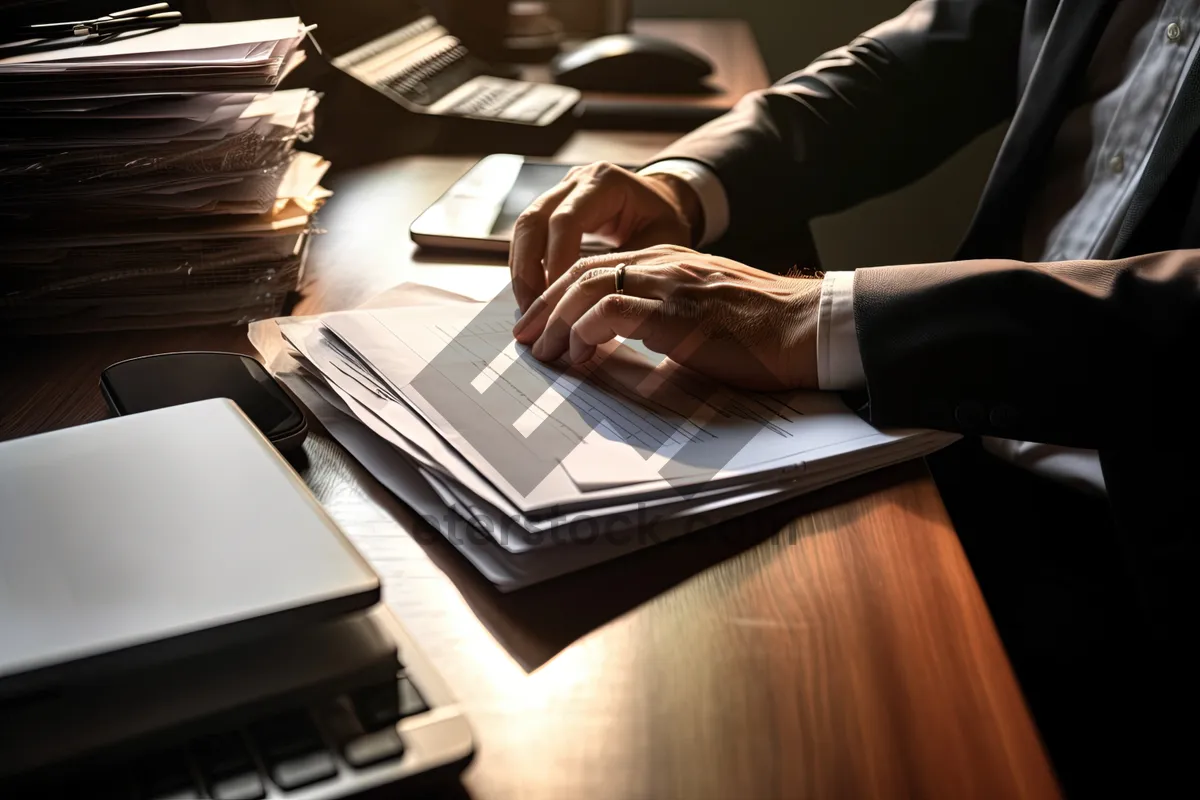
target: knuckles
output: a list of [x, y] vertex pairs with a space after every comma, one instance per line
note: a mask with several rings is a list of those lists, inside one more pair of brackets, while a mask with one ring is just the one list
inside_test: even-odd
[[575, 215], [575, 209], [565, 204], [555, 209], [549, 216], [549, 225], [552, 230], [568, 230], [576, 226]]
[[611, 282], [613, 279], [611, 271], [603, 268], [593, 267], [589, 268], [585, 267], [583, 271], [578, 277], [577, 281], [582, 289], [606, 280]]
[[569, 267], [567, 272], [569, 280], [573, 283], [578, 283], [590, 272], [597, 271], [593, 264], [594, 259], [585, 258], [576, 261]]
[[581, 175], [586, 174], [589, 179], [596, 182], [609, 181], [622, 177], [627, 172], [611, 162], [603, 161], [599, 161], [591, 164], [583, 168]]
[[543, 206], [539, 203], [535, 202], [534, 204], [528, 207], [518, 215], [515, 225], [519, 229], [540, 222], [544, 215]]
[[610, 318], [628, 316], [632, 314], [633, 310], [626, 297], [619, 295], [605, 295], [596, 305], [598, 311], [602, 316]]

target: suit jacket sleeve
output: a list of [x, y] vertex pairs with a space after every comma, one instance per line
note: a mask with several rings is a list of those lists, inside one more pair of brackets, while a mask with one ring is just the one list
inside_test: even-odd
[[927, 427], [1098, 450], [1119, 535], [1116, 543], [1130, 569], [1130, 588], [1146, 612], [1146, 635], [1164, 648], [1159, 665], [1193, 663], [1176, 652], [1181, 643], [1188, 648], [1200, 604], [1195, 578], [1200, 562], [1200, 544], [1196, 540], [1195, 501], [1200, 433], [1194, 414], [1200, 331], [1200, 250], [1180, 250], [1116, 260], [1034, 264], [995, 260], [857, 270], [855, 274], [854, 317], [869, 397], [861, 413], [878, 426]]
[[851, 44], [825, 54], [770, 89], [748, 95], [731, 112], [689, 134], [658, 157], [696, 159], [717, 173], [731, 202], [729, 236], [737, 240], [781, 236], [814, 216], [834, 212], [901, 186], [921, 176], [973, 139], [1011, 114], [1016, 104], [1019, 47], [1024, 3], [1019, 0], [918, 0], [904, 13], [855, 39]]
[[1142, 424], [1126, 424], [1133, 415], [1189, 397], [1195, 355], [1200, 344], [1200, 250], [1180, 250], [1113, 261], [1084, 261], [1041, 264], [996, 260], [861, 269], [855, 272], [854, 305], [855, 324], [867, 385], [866, 417], [878, 426], [917, 426], [1101, 450], [1143, 439]]

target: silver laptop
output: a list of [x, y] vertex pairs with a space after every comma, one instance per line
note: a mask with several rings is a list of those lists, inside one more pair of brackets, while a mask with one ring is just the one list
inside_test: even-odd
[[379, 580], [313, 498], [297, 475], [260, 435], [245, 435], [246, 420], [232, 402], [222, 400], [177, 407], [0, 443], [0, 696], [21, 694], [84, 674], [128, 669], [282, 631], [367, 607], [379, 601]]
[[308, 491], [299, 477], [230, 400], [209, 400], [0, 443], [0, 739], [14, 744], [0, 756], [0, 796], [71, 796], [69, 791], [115, 786], [141, 797], [266, 797], [333, 798], [444, 768], [461, 768], [472, 752], [469, 728], [444, 684], [379, 599], [379, 580]]

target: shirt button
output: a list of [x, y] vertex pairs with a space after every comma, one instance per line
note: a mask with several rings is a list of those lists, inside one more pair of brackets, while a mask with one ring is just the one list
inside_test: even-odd
[[1124, 161], [1123, 157], [1119, 152], [1111, 157], [1109, 164], [1110, 169], [1114, 174], [1118, 174], [1122, 172], [1124, 168]]
[[1166, 28], [1166, 37], [1169, 42], [1174, 43], [1178, 42], [1182, 36], [1182, 27], [1176, 22], [1170, 22]]

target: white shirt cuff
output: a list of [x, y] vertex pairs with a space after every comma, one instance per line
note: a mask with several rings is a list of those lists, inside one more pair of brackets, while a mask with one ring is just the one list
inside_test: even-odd
[[641, 175], [668, 174], [680, 178], [697, 194], [704, 218], [704, 229], [697, 246], [705, 246], [721, 238], [728, 228], [730, 215], [728, 197], [719, 177], [710, 169], [700, 162], [688, 159], [678, 158], [659, 161], [651, 164], [639, 171]]
[[866, 382], [855, 326], [853, 303], [854, 271], [842, 272], [828, 272], [823, 280], [817, 324], [817, 363], [818, 385], [821, 390], [838, 391], [862, 388]]

